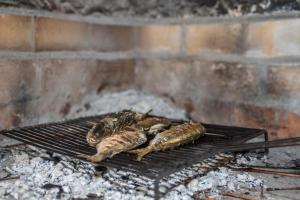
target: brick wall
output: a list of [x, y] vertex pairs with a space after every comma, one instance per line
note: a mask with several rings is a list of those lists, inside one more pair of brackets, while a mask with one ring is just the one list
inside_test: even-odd
[[270, 19], [259, 21], [234, 20], [225, 22], [178, 23], [161, 25], [145, 24], [108, 25], [33, 16], [0, 15], [0, 128], [38, 123], [40, 118], [47, 118], [51, 121], [60, 120], [77, 104], [87, 95], [109, 90], [121, 90], [132, 87], [167, 97], [186, 110], [193, 119], [206, 122], [241, 126], [266, 128], [273, 138], [293, 137], [300, 134], [297, 129], [300, 125], [300, 19]]
[[179, 60], [141, 60], [137, 62], [136, 73], [136, 82], [140, 89], [156, 93], [170, 98], [178, 105], [185, 109], [193, 119], [205, 122], [232, 125], [267, 128], [272, 136], [281, 138], [299, 135], [300, 121], [299, 115], [300, 111], [297, 89], [299, 87], [300, 65], [287, 65], [263, 66], [252, 64], [247, 64], [223, 62]]
[[71, 107], [79, 103], [86, 95], [99, 93], [104, 90], [118, 90], [125, 89], [132, 86], [134, 78], [134, 66], [132, 60], [121, 60], [111, 61], [93, 60], [71, 59], [44, 59], [42, 60], [19, 61], [13, 60], [0, 60], [0, 118], [1, 128], [7, 128], [13, 126], [32, 124], [38, 122], [40, 118], [49, 118], [49, 121], [55, 121], [63, 118], [70, 111]]

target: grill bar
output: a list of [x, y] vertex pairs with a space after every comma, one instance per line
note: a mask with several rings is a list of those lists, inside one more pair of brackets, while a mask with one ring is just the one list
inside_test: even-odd
[[300, 145], [300, 137], [296, 137], [294, 138], [283, 139], [272, 141], [261, 142], [251, 143], [246, 143], [242, 146], [238, 145], [231, 145], [226, 148], [220, 149], [220, 151], [244, 151], [256, 149], [274, 148], [276, 147], [295, 146]]

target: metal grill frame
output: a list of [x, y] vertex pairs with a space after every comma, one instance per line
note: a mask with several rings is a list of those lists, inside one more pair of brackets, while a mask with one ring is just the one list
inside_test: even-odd
[[[217, 135], [208, 135], [201, 138], [194, 143], [182, 146], [175, 149], [148, 154], [142, 161], [136, 161], [133, 155], [126, 153], [122, 153], [117, 155], [112, 158], [103, 161], [96, 165], [115, 168], [131, 172], [154, 179], [155, 191], [155, 199], [159, 199], [159, 183], [160, 179], [212, 156], [220, 152], [233, 151], [239, 151], [239, 146], [253, 138], [264, 135], [265, 142], [268, 141], [268, 135], [266, 131], [262, 129], [226, 126], [202, 123], [208, 133], [212, 133]], [[79, 118], [60, 122], [40, 124], [38, 125], [1, 130], [0, 134], [49, 151], [73, 157], [79, 154], [92, 154], [96, 153], [96, 149], [88, 145], [85, 138], [88, 131], [94, 123], [98, 121], [108, 114]], [[181, 120], [172, 120], [176, 122], [185, 122]]]

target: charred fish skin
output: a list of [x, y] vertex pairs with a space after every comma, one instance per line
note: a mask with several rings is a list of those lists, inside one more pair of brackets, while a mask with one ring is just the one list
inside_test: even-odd
[[167, 130], [159, 133], [151, 140], [148, 146], [144, 148], [131, 151], [131, 153], [133, 153], [137, 154], [137, 160], [140, 160], [139, 161], [147, 154], [154, 151], [158, 151], [168, 149], [170, 149], [193, 141], [204, 135], [205, 131], [205, 129], [200, 123], [188, 122], [190, 123], [186, 123], [179, 125], [174, 126]]
[[141, 113], [128, 110], [123, 110], [123, 111], [116, 113], [111, 114], [108, 116], [102, 119], [97, 123], [93, 125], [93, 126], [89, 131], [86, 137], [87, 143], [91, 146], [95, 146], [103, 139], [113, 134], [113, 133], [121, 130], [128, 126], [132, 125], [134, 123], [139, 120], [142, 120], [146, 115], [147, 117], [148, 113]]
[[154, 135], [163, 130], [171, 126], [171, 122], [169, 119], [161, 117], [148, 117], [146, 118], [141, 120], [136, 123], [135, 126], [136, 127], [139, 129], [142, 129], [147, 131], [147, 135], [148, 134]]
[[146, 133], [144, 131], [135, 129], [133, 128], [124, 128], [129, 130], [124, 130], [105, 138], [99, 143], [97, 145], [97, 154], [96, 154], [92, 156], [84, 156], [86, 159], [92, 162], [99, 162], [107, 158], [109, 158], [119, 153], [128, 151], [135, 148], [139, 146], [147, 141]]

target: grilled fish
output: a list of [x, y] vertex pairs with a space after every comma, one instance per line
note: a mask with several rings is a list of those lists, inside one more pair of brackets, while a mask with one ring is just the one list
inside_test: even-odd
[[174, 126], [167, 130], [159, 133], [152, 139], [147, 147], [130, 151], [132, 153], [137, 154], [137, 160], [140, 160], [139, 161], [147, 154], [154, 151], [158, 151], [173, 148], [193, 141], [204, 135], [205, 131], [205, 128], [199, 123], [189, 122], [183, 124]]
[[83, 157], [90, 161], [95, 162], [99, 162], [105, 159], [113, 156], [119, 153], [127, 151], [135, 148], [139, 146], [147, 141], [146, 133], [142, 130], [140, 130], [130, 127], [126, 127], [125, 130], [120, 131], [108, 137], [104, 138], [101, 142], [96, 145], [97, 150], [97, 154], [96, 154], [92, 156], [83, 155], [79, 155], [79, 157]]
[[147, 134], [156, 134], [161, 131], [169, 127], [170, 127], [171, 123], [172, 122], [168, 119], [160, 117], [148, 117], [146, 118], [141, 120], [136, 123], [135, 126], [136, 127], [140, 129], [143, 129], [147, 131]]
[[146, 117], [150, 111], [146, 113], [134, 112], [135, 111], [125, 110], [120, 112], [111, 114], [108, 116], [102, 119], [97, 123], [93, 125], [93, 126], [89, 131], [86, 137], [87, 143], [91, 146], [95, 146], [103, 139], [110, 136], [115, 132], [122, 130], [126, 127], [131, 125], [136, 122]]

